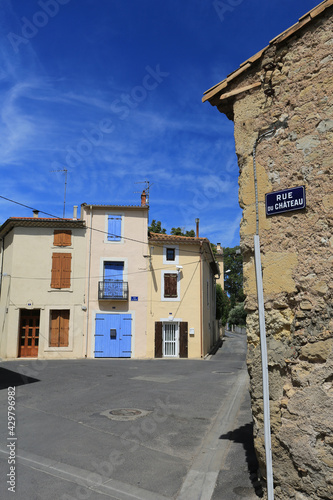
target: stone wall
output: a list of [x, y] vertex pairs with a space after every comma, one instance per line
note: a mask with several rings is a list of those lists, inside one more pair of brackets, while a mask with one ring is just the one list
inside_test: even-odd
[[[241, 227], [241, 246], [244, 258], [244, 278], [248, 316], [247, 331], [249, 347], [248, 356], [253, 414], [255, 425], [255, 444], [262, 472], [265, 466], [260, 344], [256, 292], [253, 245], [253, 239], [256, 229], [253, 165], [253, 147], [259, 133], [271, 129], [273, 133], [259, 142], [256, 153], [259, 205], [260, 229], [269, 369], [273, 464], [276, 500], [333, 499], [333, 300], [333, 235], [333, 146], [333, 37], [332, 8], [281, 45], [271, 45], [258, 64], [235, 84], [234, 88], [250, 85], [261, 79], [263, 87], [246, 94], [240, 94], [233, 104], [236, 148], [240, 171], [240, 190], [239, 199], [243, 212]], [[304, 210], [266, 217], [265, 212], [265, 193], [302, 185], [306, 187], [307, 206]]]

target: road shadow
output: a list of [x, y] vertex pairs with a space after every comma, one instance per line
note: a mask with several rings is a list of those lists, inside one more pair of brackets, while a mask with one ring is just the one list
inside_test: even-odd
[[35, 378], [19, 373], [4, 368], [0, 368], [0, 390], [7, 389], [10, 387], [16, 387], [22, 385], [38, 382], [40, 381]]
[[263, 492], [258, 475], [259, 466], [255, 452], [253, 437], [253, 423], [248, 423], [240, 427], [223, 435], [221, 435], [219, 439], [223, 439], [232, 441], [235, 443], [240, 443], [243, 447], [245, 452], [246, 464], [247, 462], [249, 476], [255, 492], [258, 497], [261, 498], [263, 497]]

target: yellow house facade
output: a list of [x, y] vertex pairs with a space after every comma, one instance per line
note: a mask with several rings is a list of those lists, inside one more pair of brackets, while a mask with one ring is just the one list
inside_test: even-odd
[[215, 280], [219, 275], [219, 268], [216, 262], [208, 238], [189, 237], [149, 233], [149, 266], [150, 270], [148, 284], [147, 357], [166, 358], [203, 358], [219, 338], [216, 316]]

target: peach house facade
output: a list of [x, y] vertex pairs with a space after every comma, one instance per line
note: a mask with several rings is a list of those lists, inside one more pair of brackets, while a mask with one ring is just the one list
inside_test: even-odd
[[145, 358], [147, 350], [147, 291], [148, 241], [148, 206], [143, 192], [141, 206], [90, 205], [85, 203], [81, 207], [81, 217], [87, 226], [86, 249], [87, 256], [85, 273], [86, 277], [86, 293], [87, 309], [86, 322], [84, 326], [85, 348], [85, 357], [92, 358], [122, 357], [127, 358]]

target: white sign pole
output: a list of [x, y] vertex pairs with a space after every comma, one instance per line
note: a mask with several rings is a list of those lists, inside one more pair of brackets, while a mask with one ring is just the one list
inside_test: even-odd
[[262, 272], [259, 235], [257, 233], [254, 237], [255, 265], [256, 271], [257, 292], [258, 300], [259, 320], [262, 366], [263, 390], [264, 428], [265, 449], [266, 459], [266, 467], [268, 500], [274, 500], [273, 472], [272, 463], [271, 437], [270, 420], [269, 393], [268, 367], [267, 348], [264, 304], [263, 289]]

